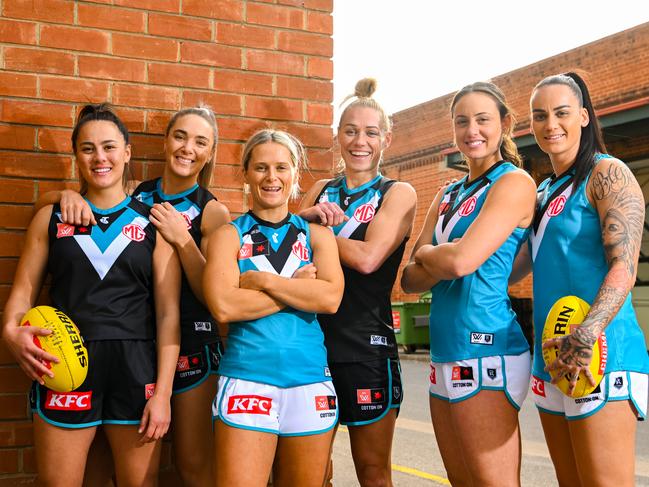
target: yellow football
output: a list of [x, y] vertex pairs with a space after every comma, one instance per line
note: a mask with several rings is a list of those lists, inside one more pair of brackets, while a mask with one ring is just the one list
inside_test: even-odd
[[[547, 316], [542, 335], [543, 344], [548, 340], [568, 335], [572, 332], [572, 329], [582, 323], [590, 308], [587, 302], [575, 296], [565, 296], [556, 301]], [[605, 333], [603, 331], [593, 347], [593, 354], [589, 369], [596, 383], [595, 387], [591, 385], [583, 372], [580, 372], [575, 388], [571, 397], [582, 397], [591, 393], [601, 381], [606, 368], [607, 356], [607, 346]], [[544, 363], [548, 365], [555, 361], [559, 354], [558, 347], [550, 347], [542, 350]], [[555, 385], [567, 396], [570, 377], [564, 376]], [[554, 378], [557, 372], [551, 371], [550, 375]]]
[[21, 322], [21, 326], [33, 326], [48, 329], [53, 332], [46, 336], [40, 336], [34, 335], [34, 343], [43, 350], [59, 358], [59, 363], [54, 363], [47, 361], [42, 362], [54, 373], [53, 379], [46, 375], [42, 377], [47, 388], [59, 392], [69, 392], [74, 390], [82, 384], [87, 376], [88, 364], [88, 353], [78, 328], [66, 314], [55, 308], [48, 306], [38, 306], [29, 310], [24, 316]]

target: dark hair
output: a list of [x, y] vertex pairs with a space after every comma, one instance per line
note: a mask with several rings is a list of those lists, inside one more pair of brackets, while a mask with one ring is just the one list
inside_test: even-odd
[[501, 144], [499, 148], [504, 159], [512, 163], [518, 167], [522, 167], [522, 159], [514, 142], [512, 137], [513, 131], [516, 121], [512, 110], [507, 103], [504, 94], [501, 89], [494, 84], [489, 82], [476, 82], [465, 86], [454, 95], [451, 104], [451, 114], [453, 115], [455, 107], [461, 98], [470, 93], [482, 93], [491, 97], [496, 103], [501, 119], [509, 116], [511, 120], [508, 131], [503, 131]]
[[[77, 121], [73, 129], [71, 137], [73, 150], [76, 154], [78, 133], [82, 126], [89, 122], [96, 121], [107, 121], [112, 123], [116, 126], [123, 136], [125, 145], [129, 145], [129, 133], [125, 125], [122, 121], [113, 111], [110, 103], [101, 103], [99, 104], [89, 104], [84, 106], [81, 110], [78, 116]], [[130, 173], [128, 164], [126, 164], [122, 178], [122, 184], [125, 189], [130, 177]], [[87, 182], [79, 173], [80, 191], [82, 195], [88, 191]]]
[[103, 103], [99, 104], [89, 104], [84, 106], [81, 110], [79, 114], [71, 136], [73, 151], [76, 151], [76, 146], [78, 133], [82, 126], [91, 121], [108, 121], [114, 123], [122, 134], [124, 138], [125, 144], [129, 145], [129, 134], [127, 128], [119, 117], [114, 113], [110, 104], [108, 103]]
[[207, 121], [213, 131], [214, 142], [211, 152], [211, 157], [201, 170], [198, 176], [198, 182], [200, 186], [206, 189], [210, 186], [214, 169], [216, 154], [216, 149], [218, 141], [218, 128], [215, 114], [209, 106], [200, 102], [196, 107], [186, 108], [175, 113], [170, 120], [166, 128], [165, 137], [168, 136], [171, 129], [179, 118], [188, 115], [195, 115], [200, 117]]
[[594, 160], [596, 153], [607, 153], [598, 119], [595, 113], [587, 86], [583, 78], [574, 72], [565, 72], [567, 73], [549, 76], [540, 81], [534, 88], [533, 93], [544, 86], [551, 85], [563, 85], [568, 86], [578, 99], [580, 107], [586, 108], [589, 118], [589, 122], [587, 126], [582, 128], [578, 153], [574, 162], [575, 174], [573, 188], [577, 188], [590, 172], [594, 165]]

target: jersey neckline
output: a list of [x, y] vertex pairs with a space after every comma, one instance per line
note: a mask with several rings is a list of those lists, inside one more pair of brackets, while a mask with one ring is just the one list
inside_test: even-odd
[[347, 194], [353, 194], [364, 190], [373, 185], [383, 177], [383, 175], [379, 173], [376, 177], [365, 183], [357, 187], [350, 189], [347, 184], [347, 180], [346, 176], [343, 176], [342, 184], [344, 189]]
[[250, 210], [246, 213], [257, 222], [265, 226], [272, 228], [279, 228], [285, 225], [291, 218], [292, 214], [289, 212], [285, 218], [278, 222], [270, 222], [262, 219], [254, 214], [252, 210]]
[[129, 204], [131, 200], [131, 197], [127, 195], [124, 200], [123, 200], [115, 206], [111, 208], [106, 209], [102, 209], [97, 207], [91, 203], [88, 199], [84, 197], [85, 201], [87, 202], [91, 209], [95, 213], [108, 215], [107, 214], [113, 213], [121, 209]]
[[181, 198], [186, 196], [190, 194], [198, 188], [198, 182], [188, 189], [182, 192], [174, 194], [167, 194], [163, 192], [162, 187], [162, 177], [159, 177], [156, 183], [156, 188], [158, 193], [163, 200], [171, 200]]

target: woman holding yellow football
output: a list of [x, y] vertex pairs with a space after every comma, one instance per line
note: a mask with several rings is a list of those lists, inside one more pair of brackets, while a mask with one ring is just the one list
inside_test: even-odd
[[[534, 303], [535, 347], [532, 388], [551, 456], [560, 485], [603, 485], [634, 486], [634, 457], [636, 420], [646, 417], [649, 363], [643, 336], [636, 319], [629, 293], [635, 282], [644, 220], [644, 200], [638, 184], [628, 167], [621, 161], [607, 154], [587, 87], [582, 78], [573, 72], [546, 77], [534, 89], [531, 97], [532, 131], [539, 146], [550, 158], [554, 174], [538, 187], [537, 210], [528, 246], [524, 247], [517, 261], [517, 278], [529, 270], [530, 256], [534, 273]], [[566, 336], [542, 342], [543, 325], [553, 305], [565, 296], [576, 296], [591, 305], [581, 325], [574, 326]], [[608, 347], [606, 369], [600, 384], [584, 397], [572, 397], [577, 381], [590, 381], [593, 388], [596, 384], [589, 369], [595, 343], [604, 333]], [[558, 347], [558, 358], [544, 365], [542, 350]], [[569, 383], [565, 394], [555, 385], [566, 377]]]
[[[38, 211], [29, 227], [12, 289], [4, 311], [2, 336], [22, 369], [34, 382], [31, 395], [38, 475], [41, 484], [51, 486], [81, 486], [88, 452], [99, 425], [103, 428], [114, 456], [117, 485], [156, 486], [162, 438], [170, 425], [172, 385], [179, 351], [179, 318], [180, 268], [177, 255], [165, 239], [157, 237], [154, 226], [148, 223], [149, 209], [125, 193], [126, 170], [131, 154], [127, 128], [106, 105], [88, 105], [82, 109], [72, 134], [72, 143], [84, 196], [98, 225], [71, 225], [62, 221], [60, 205], [47, 205]], [[74, 392], [58, 393], [43, 386], [42, 375], [52, 375], [43, 362], [57, 359], [34, 345], [33, 336], [48, 334], [43, 328], [19, 326], [22, 316], [35, 304], [46, 273], [51, 275], [50, 299], [53, 305], [67, 314], [79, 327], [88, 349], [89, 362], [87, 379]]]

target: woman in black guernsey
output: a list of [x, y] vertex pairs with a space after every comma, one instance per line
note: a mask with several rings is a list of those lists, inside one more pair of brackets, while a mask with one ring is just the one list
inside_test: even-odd
[[335, 234], [345, 278], [345, 291], [338, 313], [318, 317], [324, 332], [330, 370], [339, 399], [340, 422], [348, 427], [357, 476], [361, 485], [391, 485], [391, 448], [397, 412], [403, 397], [397, 348], [393, 330], [390, 295], [413, 222], [416, 203], [416, 191], [408, 184], [388, 179], [380, 174], [379, 167], [383, 150], [389, 146], [392, 134], [390, 120], [380, 105], [371, 96], [377, 87], [374, 79], [364, 79], [357, 83], [352, 102], [347, 105], [340, 118], [337, 136], [345, 172], [330, 180], [319, 180], [302, 200], [300, 216], [331, 227]]
[[[103, 105], [88, 105], [82, 109], [72, 135], [72, 144], [78, 167], [82, 191], [98, 223], [93, 226], [68, 224], [62, 221], [60, 205], [48, 205], [38, 211], [29, 227], [13, 286], [3, 316], [3, 337], [21, 367], [34, 382], [31, 394], [37, 467], [40, 483], [50, 486], [80, 486], [89, 449], [99, 425], [104, 429], [112, 450], [118, 485], [156, 485], [162, 438], [167, 431], [171, 419], [170, 404], [173, 378], [179, 350], [179, 311], [180, 269], [176, 253], [164, 239], [156, 238], [155, 228], [148, 222], [148, 207], [126, 195], [124, 177], [131, 153], [127, 130], [119, 118]], [[49, 334], [45, 329], [19, 326], [21, 316], [34, 305], [47, 271], [52, 277], [50, 295], [52, 304], [70, 316], [84, 336], [89, 355], [89, 373], [83, 384], [64, 398], [43, 386], [42, 376], [51, 373], [41, 361], [56, 360], [32, 342], [32, 336]]]

